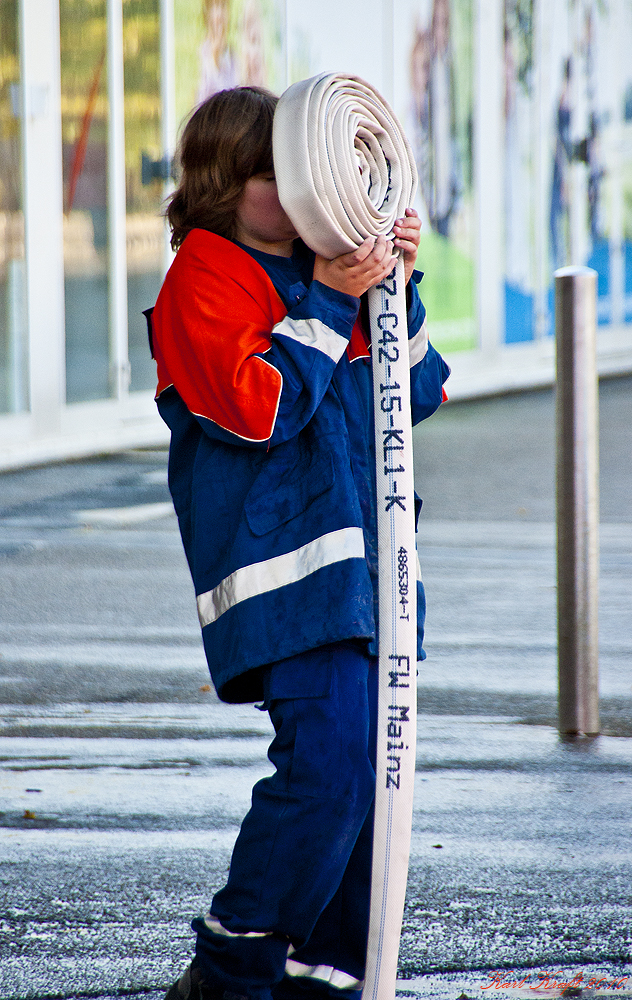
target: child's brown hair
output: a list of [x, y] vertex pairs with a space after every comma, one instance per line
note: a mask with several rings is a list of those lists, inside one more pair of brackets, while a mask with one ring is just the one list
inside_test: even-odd
[[267, 90], [257, 87], [240, 87], [216, 93], [196, 108], [183, 129], [179, 152], [182, 174], [179, 184], [168, 205], [166, 215], [172, 230], [171, 245], [176, 251], [192, 228], [202, 228], [227, 238], [233, 238], [237, 205], [247, 181], [254, 175], [273, 170], [272, 147], [272, 122], [277, 98]]

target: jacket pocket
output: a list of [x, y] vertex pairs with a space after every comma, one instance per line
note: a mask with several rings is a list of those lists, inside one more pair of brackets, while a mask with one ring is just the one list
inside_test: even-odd
[[304, 512], [315, 499], [328, 491], [333, 485], [335, 478], [333, 459], [330, 453], [319, 450], [299, 451], [295, 441], [292, 450], [286, 445], [280, 445], [271, 451], [262, 469], [249, 492], [245, 504], [246, 517], [252, 532], [260, 537]]

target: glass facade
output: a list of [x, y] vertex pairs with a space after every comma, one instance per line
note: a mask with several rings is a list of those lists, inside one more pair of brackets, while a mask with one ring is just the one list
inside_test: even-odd
[[107, 189], [107, 132], [108, 118], [106, 36], [106, 0], [60, 0], [62, 145], [64, 201], [64, 266], [65, 288], [66, 386], [66, 402], [105, 399], [111, 394], [109, 333]]
[[192, 107], [219, 89], [242, 84], [262, 85], [280, 94], [293, 81], [336, 69], [367, 79], [390, 100], [412, 144], [420, 178], [415, 206], [423, 221], [418, 267], [426, 273], [421, 287], [431, 338], [453, 365], [452, 398], [553, 382], [553, 270], [562, 263], [588, 264], [598, 271], [599, 358], [602, 372], [632, 370], [632, 61], [632, 3], [621, 0], [399, 0], [390, 6], [381, 0], [319, 0], [318, 6], [291, 0], [0, 0], [0, 463], [40, 460], [133, 442], [162, 443], [168, 434], [154, 406], [155, 366], [149, 354], [143, 310], [154, 304], [169, 256], [163, 217], [176, 132]]
[[126, 224], [129, 359], [131, 372], [130, 390], [154, 389], [156, 384], [156, 369], [149, 352], [145, 319], [141, 312], [154, 304], [162, 281], [165, 252], [165, 225], [161, 215], [164, 187], [170, 167], [163, 159], [161, 140], [160, 47], [160, 30], [158, 0], [125, 0], [123, 7], [123, 36], [125, 100], [125, 158], [127, 219]]
[[0, 413], [18, 412], [28, 409], [28, 332], [26, 302], [24, 240], [24, 220], [22, 208], [22, 161], [21, 138], [22, 98], [20, 75], [18, 13], [18, 0], [0, 0]]
[[[61, 0], [61, 69], [64, 188], [64, 251], [66, 330], [66, 396], [68, 403], [111, 397], [112, 393], [108, 250], [108, 119], [106, 17], [105, 0]], [[131, 391], [155, 388], [155, 367], [148, 350], [145, 320], [141, 311], [154, 303], [162, 280], [164, 253], [164, 223], [161, 216], [164, 176], [161, 143], [160, 30], [158, 0], [125, 0], [123, 7], [123, 31], [128, 333]]]

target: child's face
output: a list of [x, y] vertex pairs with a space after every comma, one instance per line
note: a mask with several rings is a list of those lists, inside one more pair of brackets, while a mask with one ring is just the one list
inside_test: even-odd
[[236, 238], [243, 243], [266, 252], [288, 256], [292, 254], [292, 241], [296, 238], [297, 233], [279, 201], [274, 172], [266, 172], [252, 177], [247, 181], [237, 208], [236, 221]]

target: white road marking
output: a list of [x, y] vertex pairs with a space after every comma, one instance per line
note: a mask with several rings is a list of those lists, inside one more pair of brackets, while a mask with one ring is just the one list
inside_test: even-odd
[[158, 503], [143, 504], [119, 508], [109, 508], [75, 511], [75, 518], [87, 524], [110, 524], [115, 525], [140, 523], [140, 522], [162, 518], [173, 513], [173, 507], [171, 502], [156, 502]]

